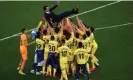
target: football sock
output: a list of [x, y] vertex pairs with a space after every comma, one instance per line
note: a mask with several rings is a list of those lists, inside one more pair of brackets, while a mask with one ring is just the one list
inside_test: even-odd
[[88, 72], [90, 73], [89, 64], [88, 62], [86, 65], [86, 67]]
[[53, 76], [57, 75], [56, 74], [56, 68], [54, 68]]

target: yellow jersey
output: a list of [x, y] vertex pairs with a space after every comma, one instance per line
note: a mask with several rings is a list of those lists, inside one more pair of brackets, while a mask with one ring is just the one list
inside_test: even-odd
[[54, 36], [56, 41], [59, 42], [60, 42], [60, 38], [62, 37], [62, 32], [61, 31], [58, 33], [53, 32], [50, 34]]
[[72, 49], [73, 45], [73, 38], [70, 38], [68, 41], [67, 39], [65, 45], [70, 49]]
[[49, 47], [49, 52], [57, 52], [58, 42], [56, 41], [49, 41], [48, 45]]
[[73, 45], [74, 49], [77, 49], [78, 47], [78, 43], [82, 40], [79, 38], [74, 38], [73, 41]]
[[80, 48], [78, 49], [74, 52], [74, 54], [76, 58], [77, 64], [85, 64], [86, 62], [86, 56], [88, 56], [88, 51], [86, 49]]
[[93, 42], [94, 39], [95, 41], [94, 36], [94, 35], [95, 34], [91, 33], [90, 38], [91, 45]]
[[48, 57], [49, 48], [48, 43], [50, 39], [50, 35], [43, 35], [43, 41], [45, 42], [44, 53], [44, 59], [47, 59]]
[[43, 35], [43, 39], [46, 45], [47, 43], [48, 45], [48, 43], [50, 39], [50, 35]]
[[78, 29], [78, 33], [80, 34], [80, 38], [82, 38], [82, 37], [85, 33], [85, 31], [83, 30]]
[[90, 37], [88, 37], [84, 40], [82, 40], [83, 48], [84, 49], [89, 49], [90, 47]]
[[44, 50], [44, 41], [38, 38], [36, 40], [36, 50]]
[[61, 64], [66, 63], [68, 62], [68, 58], [67, 58], [71, 52], [71, 50], [66, 46], [62, 46], [58, 48], [58, 50], [60, 57], [60, 63], [63, 63]]

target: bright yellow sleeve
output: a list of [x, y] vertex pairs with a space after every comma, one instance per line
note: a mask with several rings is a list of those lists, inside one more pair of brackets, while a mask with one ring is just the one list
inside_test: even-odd
[[41, 26], [43, 22], [44, 21], [40, 21], [36, 29], [37, 29], [38, 31]]
[[84, 35], [84, 31], [82, 31], [78, 29], [79, 34]]

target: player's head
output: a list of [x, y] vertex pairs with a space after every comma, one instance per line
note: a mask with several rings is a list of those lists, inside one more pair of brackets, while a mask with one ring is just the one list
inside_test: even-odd
[[68, 32], [65, 36], [67, 41], [68, 40], [69, 40], [71, 36], [71, 33]]
[[62, 39], [61, 42], [62, 45], [66, 44], [65, 43], [65, 39]]
[[67, 30], [63, 30], [63, 35], [65, 35], [69, 32]]
[[91, 31], [86, 31], [87, 38], [88, 37], [89, 37], [91, 33], [89, 32]]
[[86, 38], [86, 34], [85, 34], [82, 36], [85, 41]]
[[75, 36], [77, 38], [79, 38], [79, 33], [76, 33]]
[[83, 44], [82, 46], [82, 42], [79, 42], [78, 45], [79, 48], [82, 48]]
[[90, 31], [93, 32], [94, 32], [94, 27], [90, 27]]
[[52, 42], [55, 38], [52, 34], [51, 37]]
[[43, 32], [44, 36], [45, 35], [47, 34], [47, 30], [45, 29]]
[[44, 6], [43, 9], [45, 11], [49, 11], [49, 7], [48, 6]]
[[37, 32], [36, 38], [40, 38], [41, 36], [40, 32]]
[[60, 31], [59, 27], [55, 27], [54, 29], [55, 33], [58, 33]]
[[26, 33], [28, 32], [26, 28], [24, 28], [20, 31], [24, 34], [28, 34]]

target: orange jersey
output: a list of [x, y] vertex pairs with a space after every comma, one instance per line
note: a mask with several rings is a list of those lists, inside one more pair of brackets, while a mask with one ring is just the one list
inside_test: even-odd
[[26, 34], [21, 34], [20, 41], [20, 52], [23, 53], [27, 53], [27, 45], [24, 43], [27, 43], [27, 38]]

